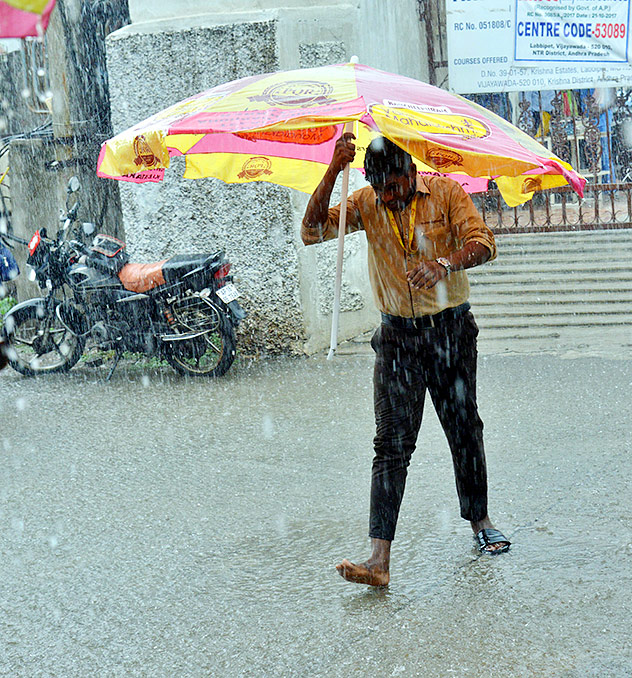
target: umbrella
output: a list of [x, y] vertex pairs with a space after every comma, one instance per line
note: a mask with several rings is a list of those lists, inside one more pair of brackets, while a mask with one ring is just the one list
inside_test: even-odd
[[[419, 81], [352, 62], [348, 63], [252, 76], [218, 86], [174, 105], [103, 143], [97, 168], [98, 176], [134, 182], [162, 181], [171, 156], [185, 155], [185, 178], [216, 177], [228, 183], [272, 182], [312, 194], [322, 177], [344, 126], [356, 135], [357, 154], [352, 167], [362, 168], [364, 150], [375, 135], [384, 135], [409, 152], [422, 172], [449, 174], [470, 190], [481, 190], [493, 178], [506, 202], [513, 207], [531, 198], [535, 191], [570, 184], [581, 197], [585, 180], [572, 167], [517, 128], [486, 109], [466, 99]], [[336, 346], [343, 241], [345, 225], [340, 227], [330, 358]], [[343, 204], [346, 199], [348, 167], [343, 176]]]
[[30, 36], [41, 36], [47, 28], [50, 15], [56, 0], [0, 0], [0, 38], [22, 38]]

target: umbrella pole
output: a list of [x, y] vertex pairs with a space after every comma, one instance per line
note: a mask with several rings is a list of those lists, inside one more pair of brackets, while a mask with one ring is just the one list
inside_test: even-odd
[[[337, 260], [333, 307], [332, 314], [332, 321], [330, 341], [330, 349], [326, 360], [331, 360], [334, 356], [337, 345], [337, 340], [340, 302], [344, 245], [344, 239], [346, 227], [346, 218], [349, 175], [349, 163], [343, 169], [341, 193], [341, 207], [339, 219], [338, 234]], [[347, 122], [342, 133], [353, 132], [353, 122]]]

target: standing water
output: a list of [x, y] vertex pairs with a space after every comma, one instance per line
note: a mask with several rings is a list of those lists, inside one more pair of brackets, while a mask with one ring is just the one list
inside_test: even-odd
[[460, 519], [447, 443], [429, 403], [410, 471], [393, 553], [390, 588], [377, 589], [346, 583], [333, 567], [344, 557], [357, 561], [368, 556], [367, 519], [373, 431], [371, 357], [338, 357], [329, 363], [323, 357], [252, 364], [239, 361], [225, 378], [214, 381], [184, 380], [166, 368], [120, 367], [108, 384], [92, 368], [79, 366], [66, 375], [26, 380], [8, 369], [0, 374], [1, 517], [0, 536], [3, 676], [205, 676], [419, 676], [622, 677], [632, 675], [629, 580], [632, 534], [629, 512], [631, 362], [590, 358], [562, 360], [555, 356], [491, 356], [480, 360], [479, 402], [485, 424], [492, 518], [514, 543], [508, 555], [478, 557], [468, 523]]

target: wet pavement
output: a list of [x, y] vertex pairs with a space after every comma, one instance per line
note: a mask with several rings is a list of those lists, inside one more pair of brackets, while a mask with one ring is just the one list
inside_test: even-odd
[[433, 411], [428, 409], [412, 464], [393, 553], [391, 587], [380, 591], [344, 582], [333, 567], [341, 558], [362, 559], [368, 554], [367, 517], [373, 423], [369, 352], [326, 361], [323, 356], [251, 363], [242, 358], [221, 381], [187, 381], [166, 368], [122, 365], [107, 384], [102, 371], [79, 366], [66, 375], [26, 380], [9, 369], [0, 373], [0, 676], [238, 677], [355, 676], [628, 678], [632, 674], [631, 607], [632, 519], [630, 515], [632, 358], [625, 356], [532, 354], [480, 356], [479, 403], [485, 425], [492, 519], [514, 541], [510, 554], [478, 558], [468, 524], [460, 519], [447, 445]]

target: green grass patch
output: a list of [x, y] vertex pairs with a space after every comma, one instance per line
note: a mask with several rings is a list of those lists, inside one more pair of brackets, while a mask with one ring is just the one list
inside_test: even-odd
[[8, 296], [0, 299], [0, 320], [2, 320], [4, 316], [11, 308], [17, 304], [17, 301], [14, 297]]

